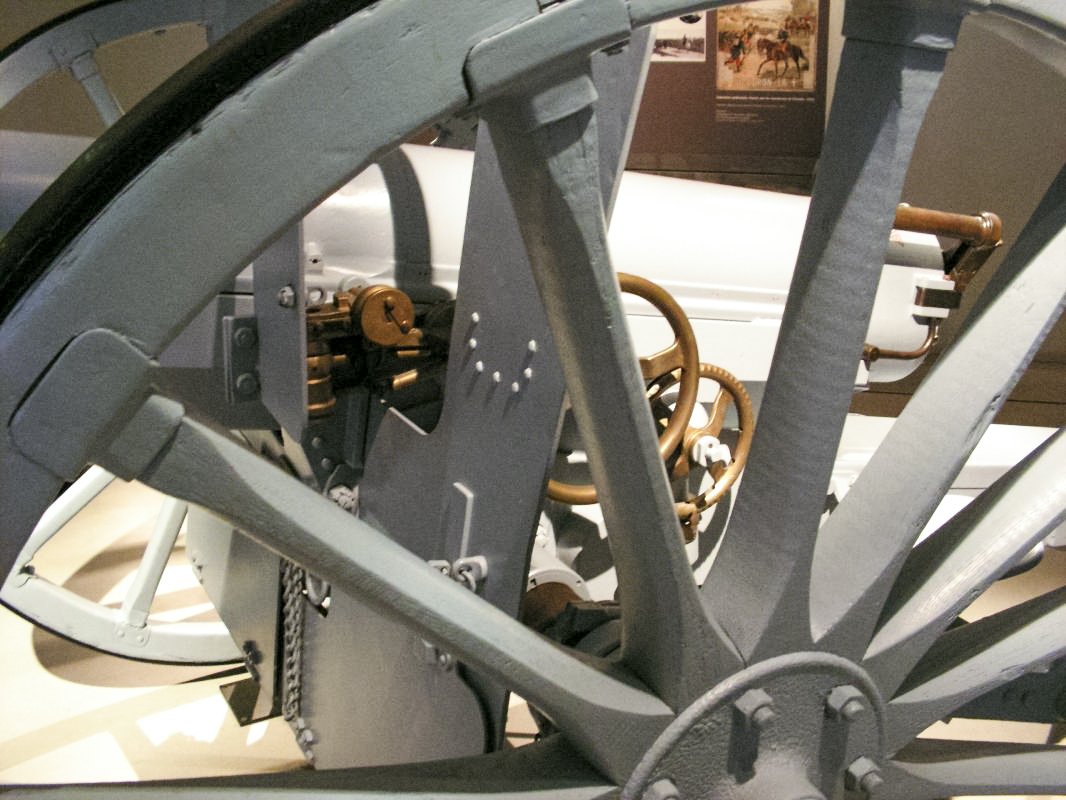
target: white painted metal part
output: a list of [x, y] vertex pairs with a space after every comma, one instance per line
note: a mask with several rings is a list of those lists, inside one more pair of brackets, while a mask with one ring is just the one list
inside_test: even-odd
[[[625, 172], [612, 217], [609, 242], [616, 270], [652, 279], [676, 298], [693, 324], [702, 355], [746, 381], [766, 380], [810, 198], [780, 193]], [[312, 263], [305, 279], [331, 292], [357, 281], [393, 283], [397, 270], [395, 242], [404, 232], [395, 230], [389, 190], [379, 167], [367, 169], [310, 213], [302, 224], [305, 260]], [[432, 285], [455, 292], [473, 160], [471, 152], [413, 146], [402, 148], [417, 177], [427, 225]], [[917, 349], [926, 337], [926, 328], [913, 319], [914, 292], [919, 281], [943, 280], [942, 254], [936, 236], [895, 231], [886, 246], [885, 265], [867, 340], [883, 349], [910, 351]], [[655, 349], [641, 342], [658, 342], [664, 326], [657, 314], [638, 298], [625, 296], [630, 326], [641, 353]], [[916, 368], [922, 359], [903, 361], [877, 360], [860, 382], [900, 380]]]
[[[766, 381], [809, 203], [807, 197], [636, 173], [624, 173], [612, 220], [609, 242], [616, 270], [652, 279], [676, 298], [692, 322], [702, 356], [748, 382]], [[402, 150], [417, 179], [418, 196], [402, 200], [417, 203], [425, 218], [427, 263], [397, 264], [397, 240], [410, 235], [402, 204], [395, 204], [380, 166], [371, 166], [316, 207], [304, 220], [301, 235], [308, 290], [321, 289], [322, 296], [357, 285], [396, 282], [398, 271], [418, 270], [428, 296], [442, 287], [455, 296], [473, 161], [472, 152], [406, 145]], [[885, 350], [914, 351], [926, 338], [926, 328], [914, 319], [916, 286], [944, 279], [940, 246], [936, 236], [895, 230], [886, 246], [885, 263], [866, 341]], [[84, 146], [84, 140], [3, 131], [0, 140], [11, 156], [0, 176], [0, 194], [8, 205], [0, 222], [12, 221]], [[662, 320], [645, 302], [627, 295], [625, 299], [629, 323], [640, 352], [651, 352], [666, 328]], [[856, 357], [857, 383], [900, 380], [914, 370], [923, 360], [878, 360], [867, 371]], [[404, 286], [417, 302], [418, 287]]]

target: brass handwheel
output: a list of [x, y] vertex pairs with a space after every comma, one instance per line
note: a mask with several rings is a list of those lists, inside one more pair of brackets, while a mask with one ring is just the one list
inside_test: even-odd
[[754, 430], [754, 414], [750, 396], [741, 381], [724, 368], [701, 362], [699, 369], [701, 379], [713, 380], [719, 384], [719, 390], [710, 409], [708, 422], [700, 427], [689, 427], [685, 435], [683, 446], [684, 458], [679, 458], [674, 470], [674, 477], [680, 477], [690, 464], [697, 461], [699, 454], [695, 451], [707, 437], [718, 438], [722, 430], [730, 403], [736, 404], [739, 427], [739, 439], [728, 463], [721, 461], [714, 461], [705, 465], [714, 481], [713, 486], [688, 501], [695, 505], [697, 512], [701, 512], [717, 503], [733, 485], [743, 469], [750, 449]]
[[[682, 442], [697, 400], [699, 379], [699, 358], [695, 335], [684, 311], [673, 297], [661, 287], [645, 278], [623, 273], [618, 274], [621, 291], [640, 297], [653, 305], [667, 319], [675, 338], [670, 345], [653, 355], [639, 359], [642, 376], [646, 383], [658, 382], [666, 376], [679, 371], [679, 393], [677, 402], [659, 439], [659, 449], [664, 459], [670, 456]], [[573, 505], [585, 505], [598, 502], [594, 485], [566, 484], [550, 479], [548, 486], [548, 496], [553, 500]]]

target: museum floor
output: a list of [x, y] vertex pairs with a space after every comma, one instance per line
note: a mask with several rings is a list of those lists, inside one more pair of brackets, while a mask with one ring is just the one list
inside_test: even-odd
[[[304, 762], [286, 723], [279, 719], [238, 727], [217, 687], [236, 678], [216, 668], [146, 665], [103, 655], [42, 632], [11, 613], [0, 613], [0, 634], [5, 654], [0, 663], [0, 713], [5, 723], [0, 731], [0, 783], [40, 783], [125, 780], [245, 773], [297, 768]], [[116, 483], [44, 548], [35, 560], [41, 574], [103, 602], [118, 602], [158, 509], [160, 498], [141, 486]], [[1020, 595], [1032, 595], [1066, 583], [1066, 551], [1050, 551], [1041, 565], [1023, 576], [1000, 582], [974, 605], [968, 616], [979, 616]], [[1048, 725], [958, 721], [935, 726], [935, 736], [1043, 742], [1048, 738]], [[165, 577], [154, 611], [178, 619], [202, 613], [205, 599], [188, 570], [176, 565]], [[533, 726], [523, 705], [515, 705], [511, 728], [515, 745], [527, 740]]]

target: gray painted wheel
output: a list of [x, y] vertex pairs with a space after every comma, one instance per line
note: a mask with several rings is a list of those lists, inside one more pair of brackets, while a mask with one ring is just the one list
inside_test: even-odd
[[[120, 609], [111, 609], [89, 601], [45, 579], [30, 563], [39, 549], [106, 486], [98, 467], [79, 480], [84, 488], [82, 493], [63, 493], [50, 508], [0, 588], [0, 602], [36, 624], [98, 650], [132, 659], [156, 662], [215, 664], [240, 661], [241, 655], [222, 622], [162, 625], [148, 621], [148, 611], [169, 553], [184, 518], [184, 505], [172, 499], [163, 505], [149, 549], [137, 572], [137, 587]], [[108, 0], [77, 9], [30, 32], [0, 52], [0, 108], [55, 70], [67, 71], [79, 82], [106, 126], [112, 125], [123, 114], [121, 106], [96, 61], [96, 51], [111, 43], [149, 31], [158, 33], [172, 26], [195, 24], [203, 27], [209, 44], [270, 4], [270, 0], [237, 0], [208, 5], [199, 0]]]
[[[194, 784], [205, 793], [269, 787], [302, 795], [315, 786], [390, 798], [432, 791], [447, 797], [597, 797], [620, 788], [622, 797], [936, 798], [952, 794], [1061, 793], [1066, 785], [1066, 760], [1060, 747], [935, 742], [915, 738], [926, 726], [1030, 671], [1036, 673], [1066, 655], [1066, 587], [967, 626], [952, 627], [961, 609], [1062, 520], [1066, 506], [1065, 439], [1057, 434], [918, 549], [912, 543], [1053, 320], [1066, 296], [1066, 171], [1060, 173], [986, 293], [964, 336], [917, 393], [858, 482], [823, 527], [818, 525], [906, 161], [966, 3], [849, 2], [848, 40], [807, 229], [747, 471], [718, 557], [702, 589], [693, 583], [626, 334], [604, 242], [596, 132], [583, 56], [617, 41], [630, 27], [679, 14], [698, 2], [568, 0], [541, 13], [529, 2], [455, 3], [443, 15], [433, 3], [383, 1], [340, 20], [281, 19], [282, 27], [248, 32], [250, 42], [281, 42], [285, 59], [249, 65], [235, 45], [179, 76], [170, 93], [204, 85], [201, 69], [229, 63], [234, 71], [207, 107], [150, 106], [140, 119], [114, 126], [98, 155], [145, 124], [160, 133], [115, 174], [93, 178], [84, 160], [0, 246], [4, 287], [18, 289], [0, 333], [0, 505], [4, 510], [3, 567], [9, 565], [59, 484], [89, 461], [206, 507], [529, 699], [563, 732], [530, 748], [443, 764], [288, 775]], [[406, 134], [472, 101], [490, 126], [590, 456], [619, 576], [623, 634], [619, 663], [575, 657], [440, 575], [366, 522], [355, 519], [151, 391], [152, 358], [269, 237]], [[1042, 30], [1061, 66], [1064, 19], [1056, 4], [1031, 1], [982, 5]], [[64, 195], [96, 179], [108, 202], [63, 207]], [[53, 790], [69, 794], [174, 792], [173, 786]], [[58, 209], [71, 237], [41, 234]]]

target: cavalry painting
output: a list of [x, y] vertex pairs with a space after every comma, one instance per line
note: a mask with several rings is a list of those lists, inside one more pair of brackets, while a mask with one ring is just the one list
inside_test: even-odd
[[818, 0], [761, 0], [741, 6], [731, 6], [717, 11], [717, 49], [718, 53], [717, 88], [721, 90], [799, 91], [810, 92], [815, 88], [816, 67], [813, 61], [817, 47], [818, 25]]

